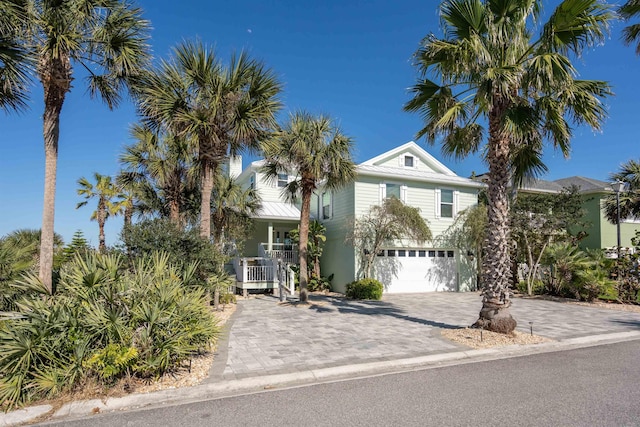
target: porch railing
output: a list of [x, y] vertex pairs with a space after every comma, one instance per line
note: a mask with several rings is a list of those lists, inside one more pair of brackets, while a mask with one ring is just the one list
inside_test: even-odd
[[297, 264], [299, 260], [297, 250], [295, 250], [293, 245], [289, 244], [279, 243], [272, 243], [272, 249], [268, 251], [268, 243], [260, 243], [258, 249], [259, 256], [275, 259], [280, 259], [286, 263], [293, 264]]

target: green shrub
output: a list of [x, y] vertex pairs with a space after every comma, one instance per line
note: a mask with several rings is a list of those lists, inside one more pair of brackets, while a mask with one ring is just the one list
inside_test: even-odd
[[311, 276], [308, 282], [308, 289], [310, 292], [323, 291], [331, 291], [331, 281], [333, 278], [333, 274], [328, 277], [329, 278], [323, 277], [319, 277]]
[[220, 303], [223, 304], [235, 304], [237, 301], [236, 296], [232, 293], [228, 292], [226, 293], [222, 293], [220, 296]]
[[156, 254], [139, 258], [130, 270], [125, 269], [121, 257], [101, 254], [90, 254], [82, 259], [79, 255], [62, 267], [56, 293], [49, 296], [35, 275], [29, 276], [14, 285], [22, 288], [22, 294], [16, 306], [20, 309], [0, 320], [0, 409], [7, 409], [38, 398], [51, 397], [63, 390], [72, 388], [88, 376], [96, 376], [110, 383], [127, 374], [143, 377], [158, 376], [179, 366], [183, 361], [210, 344], [218, 335], [218, 326], [206, 302], [205, 289], [185, 284], [193, 282], [194, 269], [180, 269], [168, 262], [168, 254]]
[[352, 282], [347, 285], [346, 296], [353, 299], [362, 299], [379, 300], [382, 298], [383, 290], [383, 284], [380, 282], [374, 279], [367, 278]]

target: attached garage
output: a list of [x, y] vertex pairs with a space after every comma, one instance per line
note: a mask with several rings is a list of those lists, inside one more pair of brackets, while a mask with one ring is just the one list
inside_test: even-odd
[[451, 249], [418, 248], [414, 249], [402, 248], [389, 248], [380, 252], [376, 258], [375, 271], [376, 278], [384, 284], [386, 293], [413, 293], [437, 291], [458, 291], [458, 280], [456, 251]]

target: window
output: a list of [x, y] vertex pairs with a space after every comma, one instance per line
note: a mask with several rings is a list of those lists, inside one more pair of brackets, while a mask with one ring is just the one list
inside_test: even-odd
[[250, 189], [255, 189], [255, 174], [251, 174], [250, 177], [249, 181], [249, 185]]
[[437, 255], [439, 256], [437, 257], [445, 257], [445, 251], [438, 251]]
[[401, 187], [399, 184], [387, 183], [386, 186], [386, 198], [395, 197], [399, 200], [401, 200]]
[[378, 257], [383, 257], [384, 255], [384, 250], [380, 250], [376, 255]]
[[387, 250], [387, 256], [390, 257], [395, 257], [395, 252], [397, 251], [393, 250]]
[[421, 257], [426, 257], [426, 251], [424, 250], [419, 250], [418, 252], [418, 256]]
[[407, 167], [413, 168], [414, 166], [414, 157], [409, 155], [406, 155], [404, 158], [404, 166]]
[[435, 257], [435, 251], [431, 250], [429, 252], [428, 250], [428, 255], [430, 258]]
[[440, 217], [445, 218], [453, 218], [454, 193], [453, 190], [446, 190], [442, 189], [440, 192]]
[[449, 258], [453, 258], [454, 256], [454, 251], [447, 251], [447, 257]]
[[408, 255], [410, 257], [416, 257], [416, 251], [414, 250], [409, 250]]
[[279, 188], [283, 188], [287, 186], [288, 182], [288, 175], [286, 174], [278, 174], [277, 187]]
[[323, 219], [327, 219], [331, 218], [332, 214], [331, 196], [331, 192], [324, 192], [322, 195], [322, 217]]
[[406, 255], [406, 250], [398, 250], [398, 257], [405, 257]]

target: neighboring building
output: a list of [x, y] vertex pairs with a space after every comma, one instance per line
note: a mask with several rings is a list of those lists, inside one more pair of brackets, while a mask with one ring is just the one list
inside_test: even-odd
[[[412, 206], [419, 208], [434, 236], [434, 242], [419, 245], [409, 240], [392, 243], [376, 258], [375, 276], [384, 283], [386, 292], [458, 291], [476, 289], [473, 257], [448, 244], [442, 237], [452, 225], [459, 212], [477, 203], [477, 193], [484, 184], [458, 176], [414, 142], [410, 142], [357, 165], [356, 180], [344, 188], [333, 192], [320, 190], [312, 197], [311, 217], [322, 222], [326, 228], [326, 242], [321, 262], [323, 276], [333, 275], [332, 287], [343, 293], [347, 284], [358, 278], [360, 265], [354, 248], [345, 243], [345, 235], [354, 218], [369, 212], [370, 207], [381, 203], [384, 198], [393, 196]], [[252, 162], [237, 178], [242, 186], [255, 188], [262, 198], [263, 207], [257, 215], [255, 232], [246, 242], [243, 256], [251, 258], [250, 262], [264, 265], [269, 263], [260, 260], [264, 257], [277, 257], [295, 260], [295, 251], [289, 238], [289, 231], [298, 226], [300, 214], [299, 208], [283, 200], [282, 189], [293, 178], [287, 174], [268, 181], [261, 171], [264, 161]], [[242, 268], [242, 261], [236, 261], [236, 268]]]
[[[616, 224], [608, 221], [604, 213], [604, 205], [605, 199], [614, 193], [610, 183], [580, 176], [575, 176], [567, 178], [559, 179], [554, 181], [534, 180], [522, 186], [518, 191], [533, 193], [559, 193], [564, 188], [576, 186], [582, 196], [585, 214], [584, 218], [589, 225], [583, 230], [588, 234], [580, 243], [580, 248], [598, 248], [609, 249], [617, 247], [617, 229]], [[631, 247], [631, 240], [640, 229], [640, 222], [636, 219], [622, 219], [620, 226], [622, 247]]]

